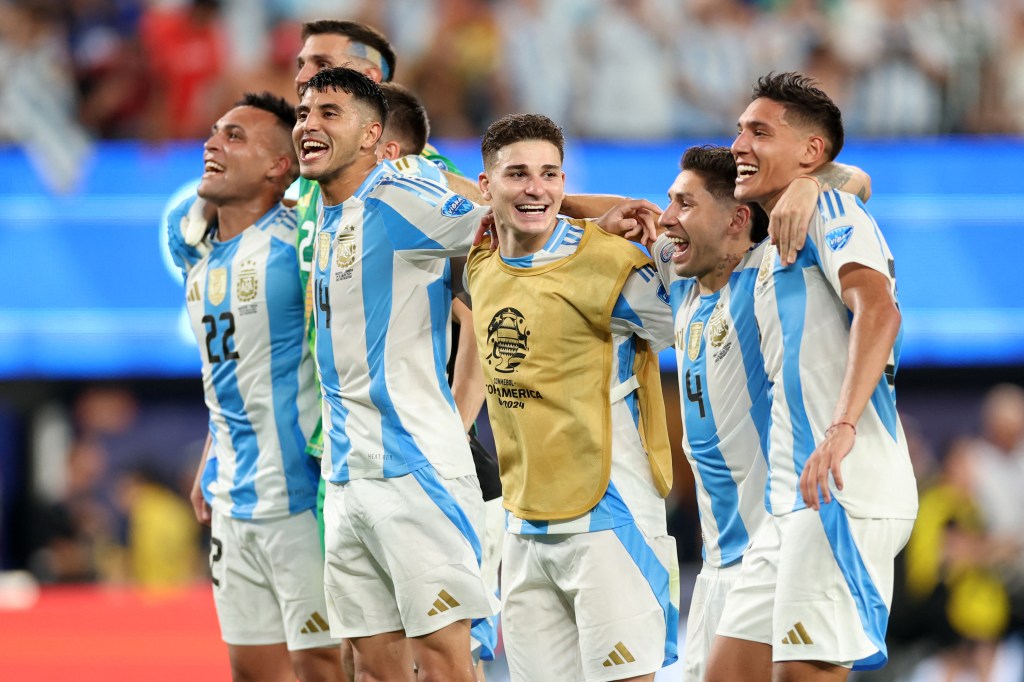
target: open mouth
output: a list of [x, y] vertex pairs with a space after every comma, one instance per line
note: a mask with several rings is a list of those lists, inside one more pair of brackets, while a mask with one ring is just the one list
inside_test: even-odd
[[759, 169], [757, 166], [749, 164], [737, 164], [737, 176], [738, 180], [741, 180], [749, 178], [757, 174]]
[[226, 171], [226, 168], [222, 165], [212, 160], [206, 160], [204, 164], [204, 175], [208, 175], [222, 173]]
[[537, 216], [542, 215], [546, 212], [548, 206], [537, 204], [520, 204], [515, 206], [517, 211], [525, 215]]
[[300, 157], [300, 161], [310, 162], [319, 158], [327, 154], [329, 148], [327, 144], [313, 139], [305, 139], [301, 141]]
[[673, 261], [687, 252], [689, 247], [689, 240], [684, 237], [679, 237], [672, 235], [668, 235], [668, 241], [676, 246], [672, 254]]

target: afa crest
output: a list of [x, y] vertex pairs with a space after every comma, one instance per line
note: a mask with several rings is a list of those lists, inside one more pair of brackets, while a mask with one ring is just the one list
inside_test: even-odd
[[344, 226], [338, 231], [335, 247], [335, 266], [339, 269], [350, 269], [354, 264], [356, 259], [358, 248], [357, 239], [354, 226]]
[[256, 296], [258, 292], [258, 280], [255, 260], [247, 260], [242, 262], [236, 284], [238, 300], [241, 302], [248, 302], [253, 300]]
[[709, 339], [712, 347], [718, 348], [723, 344], [729, 332], [729, 326], [722, 301], [718, 302], [709, 320]]
[[227, 292], [227, 269], [222, 267], [220, 268], [215, 268], [209, 271], [207, 282], [207, 295], [208, 299], [212, 305], [217, 306], [221, 304], [224, 300]]

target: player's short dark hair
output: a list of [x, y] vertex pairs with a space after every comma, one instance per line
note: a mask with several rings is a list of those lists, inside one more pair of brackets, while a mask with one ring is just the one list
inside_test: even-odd
[[267, 91], [258, 93], [246, 92], [233, 106], [247, 106], [257, 108], [273, 114], [290, 133], [296, 122], [295, 107], [286, 100]]
[[[700, 176], [706, 189], [717, 201], [734, 201], [735, 183], [737, 176], [736, 164], [730, 149], [726, 147], [711, 145], [692, 146], [686, 150], [680, 160], [680, 170], [694, 172]], [[768, 217], [764, 210], [756, 203], [746, 203], [751, 211], [751, 239], [755, 244], [762, 241], [768, 236]]]
[[753, 88], [752, 101], [761, 98], [766, 98], [784, 105], [787, 117], [791, 123], [817, 128], [825, 136], [827, 161], [832, 161], [837, 157], [844, 144], [844, 129], [841, 112], [832, 100], [818, 87], [813, 79], [796, 72], [770, 73], [761, 77]]
[[355, 100], [369, 105], [382, 125], [386, 121], [388, 112], [388, 104], [378, 84], [360, 72], [350, 68], [339, 67], [324, 69], [318, 72], [306, 83], [299, 87], [300, 98], [310, 90], [317, 92], [326, 92], [327, 90], [342, 91], [352, 96]]
[[396, 55], [392, 46], [384, 34], [372, 27], [358, 22], [323, 19], [306, 22], [302, 25], [302, 31], [301, 35], [303, 42], [312, 35], [331, 34], [347, 37], [352, 42], [361, 43], [379, 51], [386, 67], [382, 76], [383, 81], [389, 81], [394, 78], [396, 63]]
[[511, 114], [503, 117], [490, 125], [483, 136], [481, 150], [485, 168], [492, 162], [500, 149], [517, 142], [531, 140], [540, 140], [552, 143], [559, 151], [560, 159], [564, 161], [564, 136], [560, 127], [547, 117], [539, 114]]
[[389, 107], [385, 127], [389, 135], [400, 142], [403, 154], [421, 154], [426, 145], [430, 131], [429, 120], [424, 106], [412, 91], [401, 85], [394, 83], [381, 83], [380, 88]]

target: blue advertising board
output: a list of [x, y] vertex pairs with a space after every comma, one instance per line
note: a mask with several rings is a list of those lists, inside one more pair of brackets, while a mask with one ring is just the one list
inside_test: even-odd
[[[150, 146], [134, 143], [105, 143], [95, 148], [76, 190], [66, 195], [51, 195], [20, 148], [0, 148], [0, 378], [151, 377], [197, 376], [200, 362], [184, 313], [181, 277], [167, 258], [159, 226], [169, 198], [201, 174], [201, 146], [195, 143]], [[841, 160], [861, 166], [872, 174], [874, 194], [869, 205], [897, 260], [899, 293], [905, 326], [903, 366], [1024, 364], [1024, 273], [1013, 250], [1014, 238], [1024, 234], [1024, 191], [1016, 183], [1016, 169], [1024, 155], [1024, 141], [998, 138], [955, 139], [848, 143]], [[679, 155], [692, 141], [653, 143], [601, 143], [576, 141], [569, 144], [565, 166], [570, 191], [642, 196], [664, 206], [666, 190], [677, 172]], [[475, 142], [439, 142], [439, 146], [472, 177], [481, 167]]]

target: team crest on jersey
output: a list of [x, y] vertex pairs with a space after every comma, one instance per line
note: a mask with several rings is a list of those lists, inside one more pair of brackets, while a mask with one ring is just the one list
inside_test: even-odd
[[329, 234], [321, 232], [318, 236], [315, 248], [316, 254], [315, 256], [318, 268], [321, 271], [326, 270], [329, 260], [330, 250], [330, 244], [331, 238]]
[[674, 243], [667, 243], [662, 249], [659, 256], [662, 263], [669, 263], [674, 252], [676, 247]]
[[825, 241], [829, 248], [834, 252], [840, 250], [846, 246], [852, 236], [854, 228], [851, 226], [843, 226], [832, 230], [825, 235]]
[[224, 300], [227, 290], [227, 268], [215, 268], [209, 271], [207, 285], [208, 299], [212, 305], [216, 306], [221, 304]]
[[699, 355], [704, 325], [703, 321], [697, 322], [693, 322], [690, 326], [687, 347], [687, 353], [690, 360], [695, 361]]
[[246, 260], [241, 263], [241, 268], [236, 283], [238, 300], [241, 302], [247, 302], [251, 301], [256, 297], [258, 290], [258, 281], [255, 261], [251, 260]]
[[340, 228], [338, 232], [335, 247], [335, 266], [339, 269], [348, 269], [352, 267], [356, 259], [357, 248], [357, 244], [354, 225], [347, 225]]
[[442, 208], [442, 214], [449, 217], [458, 217], [464, 215], [472, 210], [473, 204], [465, 197], [458, 195], [454, 195], [446, 201]]
[[721, 347], [727, 337], [729, 331], [729, 327], [723, 302], [719, 301], [709, 319], [709, 336], [711, 345], [716, 348]]
[[488, 363], [494, 365], [495, 371], [503, 373], [512, 373], [525, 358], [528, 351], [528, 337], [531, 333], [526, 327], [525, 318], [520, 311], [510, 307], [506, 307], [498, 311], [493, 317], [488, 326], [487, 344], [491, 347], [491, 351], [487, 358]]

